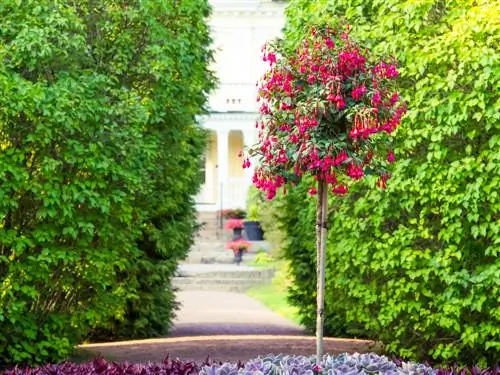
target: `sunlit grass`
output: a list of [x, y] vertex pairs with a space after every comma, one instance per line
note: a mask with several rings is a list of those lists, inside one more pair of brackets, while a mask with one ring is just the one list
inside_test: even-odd
[[273, 284], [258, 286], [252, 288], [247, 291], [247, 295], [259, 301], [272, 310], [281, 316], [297, 324], [300, 324], [298, 309], [290, 304], [287, 300], [287, 291]]

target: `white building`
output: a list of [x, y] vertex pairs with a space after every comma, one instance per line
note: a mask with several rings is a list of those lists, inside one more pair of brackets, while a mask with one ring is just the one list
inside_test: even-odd
[[208, 212], [230, 208], [245, 208], [245, 200], [253, 173], [252, 169], [241, 169], [242, 162], [237, 155], [245, 146], [255, 144], [257, 136], [256, 122], [258, 118], [257, 88], [256, 83], [269, 66], [262, 61], [261, 49], [265, 42], [280, 35], [284, 24], [284, 2], [269, 0], [210, 0], [213, 10], [210, 22], [215, 52], [215, 64], [214, 69], [219, 79], [218, 89], [211, 96], [209, 102], [211, 114], [202, 119], [202, 125], [210, 130], [211, 135], [204, 162], [204, 170], [205, 180], [201, 190], [197, 197], [197, 209], [201, 212]]

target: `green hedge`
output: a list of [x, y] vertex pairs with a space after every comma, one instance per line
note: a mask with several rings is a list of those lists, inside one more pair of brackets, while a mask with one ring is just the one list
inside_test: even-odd
[[[396, 54], [401, 66], [402, 95], [408, 100], [409, 112], [398, 134], [395, 152], [397, 160], [387, 191], [378, 191], [370, 180], [355, 187], [348, 198], [332, 198], [327, 266], [326, 329], [329, 335], [370, 337], [384, 342], [389, 353], [420, 360], [495, 363], [500, 357], [500, 203], [500, 103], [499, 98], [500, 58], [499, 1], [451, 1], [429, 0], [414, 2], [398, 0], [377, 1], [355, 0], [292, 0], [287, 10], [286, 42], [293, 46], [300, 40], [304, 23], [327, 23], [344, 16], [353, 26], [353, 35], [370, 44], [374, 52]], [[315, 260], [314, 203], [306, 198], [308, 184], [304, 184], [281, 200], [281, 224], [286, 233], [285, 255], [291, 262], [295, 283], [291, 299], [300, 308], [304, 322], [313, 330], [315, 309]]]
[[43, 0], [4, 0], [0, 7], [0, 365], [39, 363], [64, 359], [83, 337], [142, 337], [163, 334], [168, 329], [175, 305], [169, 282], [177, 261], [187, 254], [195, 228], [193, 196], [199, 187], [198, 164], [205, 145], [205, 135], [195, 123], [194, 115], [200, 114], [214, 80], [207, 67], [211, 59], [210, 40], [206, 19], [210, 10], [207, 1], [166, 2], [159, 0], [83, 0], [78, 2]]

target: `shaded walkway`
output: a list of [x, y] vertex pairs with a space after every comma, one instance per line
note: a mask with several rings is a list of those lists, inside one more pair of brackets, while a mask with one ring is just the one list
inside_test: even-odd
[[[202, 362], [209, 356], [212, 360], [223, 361], [245, 361], [258, 356], [272, 353], [312, 355], [315, 353], [315, 337], [306, 336], [302, 328], [275, 313], [257, 301], [243, 294], [228, 292], [206, 291], [184, 291], [177, 294], [178, 300], [182, 303], [170, 337], [153, 339], [97, 344], [81, 345], [84, 350], [91, 351], [93, 355], [100, 354], [109, 360], [136, 362], [161, 361], [168, 354], [173, 358]], [[335, 354], [346, 352], [359, 352], [378, 351], [371, 341], [327, 338], [325, 342], [325, 352]]]
[[171, 336], [225, 335], [254, 335], [258, 334], [271, 335], [303, 335], [304, 331], [301, 327], [280, 316], [254, 299], [244, 294], [231, 292], [209, 291], [182, 291], [177, 293], [177, 299], [182, 305], [174, 322]]

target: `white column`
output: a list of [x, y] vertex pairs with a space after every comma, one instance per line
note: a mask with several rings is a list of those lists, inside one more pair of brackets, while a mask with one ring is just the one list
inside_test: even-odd
[[[257, 140], [257, 130], [253, 124], [250, 124], [251, 127], [246, 129], [243, 133], [243, 138], [245, 149], [247, 149], [255, 144]], [[250, 160], [252, 165], [244, 170], [245, 180], [245, 189], [244, 187], [245, 197], [246, 197], [249, 188], [252, 184], [252, 178], [254, 173], [255, 165], [254, 167], [255, 160]]]
[[228, 198], [227, 190], [228, 186], [229, 168], [229, 157], [228, 153], [229, 145], [229, 131], [225, 130], [217, 130], [217, 157], [218, 179], [218, 183], [219, 185], [217, 190], [219, 195], [217, 198], [218, 206], [219, 210], [222, 202], [223, 209], [228, 208]]

